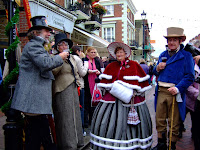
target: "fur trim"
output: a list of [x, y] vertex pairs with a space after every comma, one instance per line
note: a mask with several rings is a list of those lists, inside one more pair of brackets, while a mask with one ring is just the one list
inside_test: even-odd
[[148, 75], [144, 76], [146, 77], [133, 76], [124, 76], [123, 79], [128, 80], [138, 80], [138, 82], [143, 82], [149, 79], [151, 77]]
[[110, 75], [105, 74], [101, 74], [100, 76], [99, 74], [99, 79], [102, 80], [102, 78], [108, 79], [108, 80], [112, 79], [112, 76]]
[[122, 81], [120, 80], [115, 81], [127, 87], [132, 89], [141, 90], [141, 87], [137, 85], [133, 85]]
[[106, 90], [110, 90], [112, 88], [112, 84], [114, 83], [107, 84], [105, 83], [97, 83], [97, 87], [100, 88], [105, 88]]
[[146, 91], [152, 88], [152, 86], [150, 85], [146, 87], [145, 87], [138, 91], [138, 92], [142, 92], [141, 93]]
[[137, 90], [137, 92], [140, 92], [141, 93], [146, 91], [152, 88], [152, 86], [150, 85], [143, 88], [139, 87], [141, 86], [136, 85], [132, 85], [128, 83], [126, 83], [120, 80], [117, 80], [117, 82], [129, 88]]

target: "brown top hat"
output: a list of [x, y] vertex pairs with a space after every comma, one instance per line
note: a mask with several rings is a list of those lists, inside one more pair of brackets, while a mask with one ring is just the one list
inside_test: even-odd
[[32, 27], [27, 31], [29, 32], [33, 30], [48, 29], [46, 30], [52, 31], [52, 30], [49, 26], [48, 28], [46, 17], [44, 16], [36, 16], [30, 19], [30, 20], [32, 23]]
[[184, 29], [177, 27], [171, 27], [167, 28], [167, 36], [164, 36], [166, 39], [170, 37], [178, 37], [182, 38], [183, 41], [185, 41], [186, 37], [184, 33]]

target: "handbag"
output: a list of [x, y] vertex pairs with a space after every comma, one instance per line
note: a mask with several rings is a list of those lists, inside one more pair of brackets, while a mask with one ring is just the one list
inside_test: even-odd
[[125, 103], [129, 103], [133, 95], [133, 89], [132, 89], [128, 87], [123, 85], [117, 81], [115, 81], [112, 86], [111, 91], [110, 89], [110, 94], [111, 94], [117, 98]]
[[93, 107], [97, 106], [99, 102], [102, 98], [102, 96], [101, 92], [97, 86], [97, 84], [95, 84], [92, 96], [91, 105], [91, 107]]

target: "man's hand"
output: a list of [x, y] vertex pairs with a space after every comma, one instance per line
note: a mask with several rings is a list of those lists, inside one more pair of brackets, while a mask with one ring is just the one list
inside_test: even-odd
[[198, 64], [200, 57], [200, 55], [198, 55], [194, 57], [195, 63]]
[[158, 73], [160, 71], [164, 69], [165, 69], [166, 65], [166, 62], [161, 62], [157, 65], [156, 69]]
[[176, 88], [175, 87], [171, 87], [167, 89], [169, 90], [168, 91], [173, 95], [179, 94], [178, 93], [178, 92]]
[[69, 52], [63, 52], [61, 53], [58, 54], [63, 58], [61, 59], [66, 60], [69, 55]]

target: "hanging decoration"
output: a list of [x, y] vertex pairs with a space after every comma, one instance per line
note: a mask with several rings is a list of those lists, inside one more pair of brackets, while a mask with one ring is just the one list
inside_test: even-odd
[[95, 1], [93, 2], [92, 3], [92, 12], [95, 14], [99, 13], [101, 15], [105, 14], [107, 11], [107, 9], [104, 9], [106, 8], [101, 5], [96, 1]]
[[6, 59], [8, 59], [11, 51], [15, 51], [18, 45], [19, 42], [20, 44], [20, 41], [18, 37], [17, 35], [15, 41], [11, 44], [5, 52]]
[[[3, 89], [6, 93], [7, 91], [8, 87], [11, 82], [17, 80], [17, 79], [19, 72], [19, 67], [17, 62], [16, 60], [16, 65], [14, 69], [9, 71], [11, 72], [7, 75], [3, 81]], [[19, 21], [19, 8], [17, 7], [15, 11], [14, 15], [8, 23], [5, 28], [5, 33], [8, 37], [9, 35], [9, 33], [12, 28], [15, 28], [16, 25]], [[7, 61], [10, 56], [11, 51], [15, 51], [17, 47], [20, 42], [19, 38], [17, 35], [15, 41], [11, 44], [10, 45], [6, 51], [5, 52], [6, 60], [7, 58]], [[11, 99], [9, 99], [7, 103], [6, 103], [1, 107], [1, 111], [5, 113], [8, 109], [9, 110], [11, 102]]]
[[15, 27], [15, 25], [19, 20], [19, 8], [16, 8], [15, 15], [12, 17], [10, 23], [9, 21], [5, 28], [5, 33], [8, 37], [9, 35], [10, 29]]
[[19, 68], [18, 63], [16, 63], [16, 67], [7, 75], [3, 81], [3, 86], [4, 90], [7, 90], [8, 86], [9, 86], [10, 82], [17, 78], [17, 77], [19, 73]]

